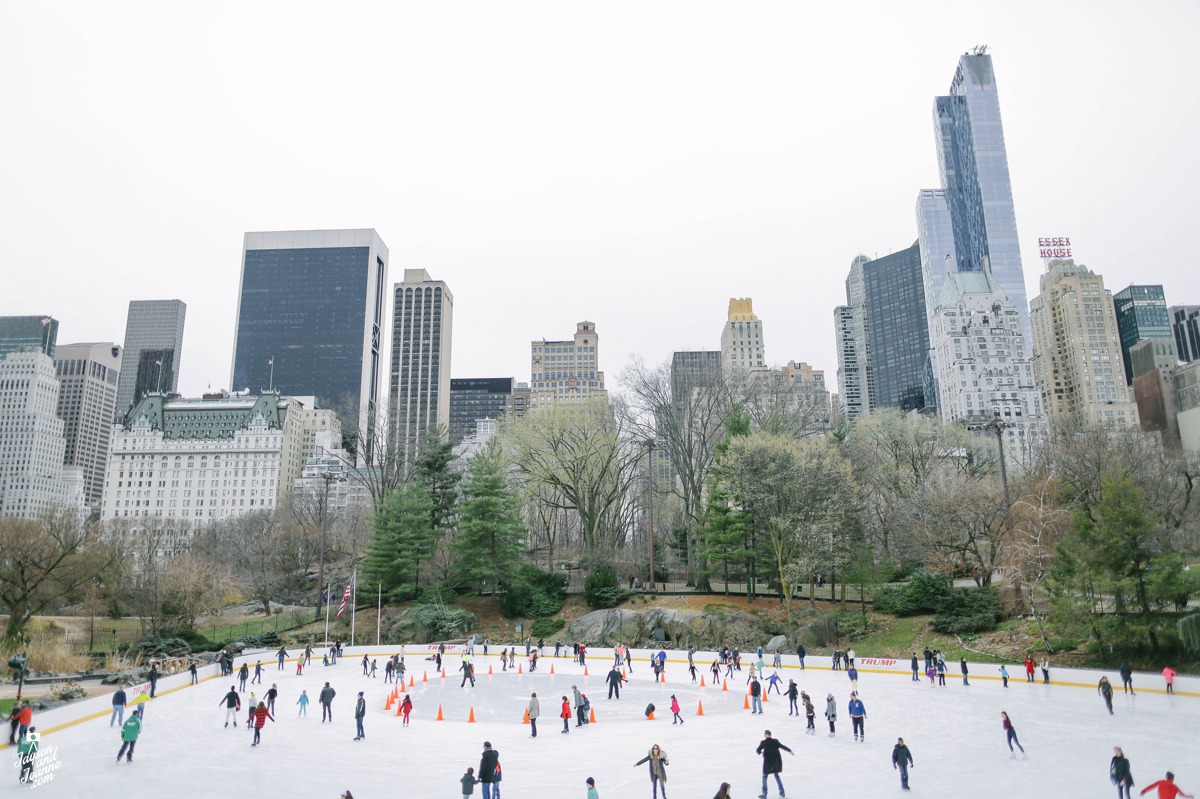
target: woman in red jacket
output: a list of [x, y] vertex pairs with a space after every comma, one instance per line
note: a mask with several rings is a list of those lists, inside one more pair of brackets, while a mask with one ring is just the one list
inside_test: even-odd
[[406, 694], [400, 708], [403, 719], [402, 726], [408, 726], [413, 706], [410, 695]]
[[565, 734], [569, 734], [569, 724], [572, 714], [570, 703], [567, 697], [563, 695], [560, 716], [563, 720], [564, 728], [561, 732]]
[[274, 721], [264, 702], [259, 702], [256, 708], [252, 711], [251, 716], [253, 723], [254, 734], [252, 746], [257, 746], [260, 741], [261, 730], [264, 726], [267, 719]]

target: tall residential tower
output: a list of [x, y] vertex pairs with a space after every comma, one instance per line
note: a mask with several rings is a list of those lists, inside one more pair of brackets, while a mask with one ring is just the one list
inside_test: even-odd
[[405, 269], [403, 282], [394, 286], [394, 300], [390, 386], [390, 411], [399, 444], [404, 447], [405, 457], [410, 461], [414, 458], [420, 442], [430, 428], [440, 427], [447, 433], [450, 424], [453, 297], [446, 282], [432, 279], [425, 269]]
[[129, 304], [116, 401], [116, 413], [121, 416], [128, 412], [133, 404], [151, 392], [175, 393], [178, 389], [178, 381], [187, 304], [177, 299], [132, 301]]
[[64, 465], [81, 467], [83, 471], [85, 501], [93, 508], [100, 506], [113, 421], [117, 412], [116, 400], [119, 381], [119, 367], [122, 360], [122, 349], [113, 342], [60, 345], [53, 364], [60, 384], [56, 413], [64, 423], [65, 450]]

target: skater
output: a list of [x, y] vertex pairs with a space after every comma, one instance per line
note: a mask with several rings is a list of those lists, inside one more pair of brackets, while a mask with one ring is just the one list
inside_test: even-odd
[[908, 769], [915, 766], [909, 749], [904, 743], [903, 738], [898, 738], [897, 743], [893, 748], [892, 757], [893, 769], [899, 769], [902, 789], [906, 791], [910, 789], [908, 781]]
[[584, 702], [581, 691], [573, 684], [572, 689], [573, 693], [574, 705], [576, 712], [576, 727], [582, 726], [585, 722], [586, 718], [584, 714]]
[[1024, 756], [1025, 752], [1018, 739], [1013, 725], [1006, 712], [1001, 711], [1002, 721], [1002, 726], [1006, 733], [1006, 737], [1011, 759], [1016, 759], [1016, 754], [1013, 750], [1014, 743]]
[[409, 726], [411, 713], [413, 708], [413, 704], [411, 700], [410, 695], [406, 694], [400, 708], [402, 716], [402, 726]]
[[305, 658], [301, 657], [297, 659], [296, 666], [296, 675], [300, 677], [303, 673], [303, 669], [306, 662]]
[[594, 778], [588, 777], [585, 782], [587, 790], [586, 799], [599, 799], [599, 796], [596, 787]]
[[336, 695], [336, 691], [331, 687], [329, 682], [326, 680], [318, 698], [322, 708], [322, 723], [328, 721], [332, 724], [332, 719], [331, 704]]
[[911, 659], [912, 681], [919, 682], [918, 661], [917, 655], [914, 653]]
[[156, 661], [151, 663], [150, 669], [148, 675], [149, 685], [150, 687], [149, 694], [152, 699], [155, 697], [157, 683], [159, 676], [158, 665]]
[[529, 716], [531, 728], [531, 737], [537, 738], [537, 719], [540, 714], [540, 704], [536, 692], [531, 694], [531, 698], [529, 702], [527, 711]]
[[968, 673], [968, 669], [967, 664], [963, 656], [960, 660], [960, 670], [962, 678], [963, 685], [969, 686]]
[[302, 716], [306, 717], [307, 713], [307, 707], [309, 703], [309, 698], [306, 690], [303, 690], [296, 704], [299, 706], [298, 717]]
[[946, 686], [945, 678], [946, 668], [944, 659], [940, 657], [937, 660], [936, 667], [938, 682], [938, 686]]
[[620, 686], [624, 679], [615, 666], [614, 666], [607, 675], [606, 680], [608, 687], [608, 699], [616, 698], [620, 700]]
[[712, 675], [712, 681], [715, 686], [720, 682], [720, 666], [718, 660], [715, 658], [710, 668]]
[[356, 732], [356, 736], [353, 740], [361, 740], [365, 738], [365, 733], [363, 725], [366, 713], [366, 705], [364, 696], [364, 692], [359, 691], [355, 709]]
[[401, 656], [395, 668], [396, 673], [398, 676], [398, 680], [401, 685], [403, 684], [406, 671], [406, 666], [403, 655]]
[[1167, 771], [1164, 779], [1151, 784], [1142, 790], [1139, 795], [1144, 795], [1151, 790], [1157, 788], [1158, 795], [1159, 799], [1176, 799], [1177, 796], [1186, 799], [1194, 799], [1193, 795], [1185, 793], [1174, 784], [1174, 773]]
[[1043, 657], [1040, 666], [1043, 678], [1043, 684], [1048, 685], [1050, 684], [1050, 678], [1049, 673], [1050, 665], [1048, 657]]
[[763, 760], [762, 781], [762, 789], [759, 799], [766, 799], [768, 777], [774, 775], [781, 799], [785, 796], [785, 790], [781, 780], [782, 763], [781, 750], [786, 751], [795, 756], [793, 751], [773, 737], [769, 729], [764, 732], [765, 737], [757, 747], [756, 752], [762, 755]]
[[1001, 664], [1000, 669], [1000, 673], [1002, 680], [1004, 689], [1008, 687], [1009, 676], [1005, 666]]
[[127, 762], [131, 762], [134, 751], [141, 729], [141, 720], [136, 710], [123, 725], [121, 731], [122, 744], [115, 759], [118, 764], [124, 755]]
[[287, 655], [287, 651], [285, 647], [281, 647], [281, 649], [276, 653], [277, 657], [278, 665], [277, 670], [285, 670], [285, 660]]
[[[467, 681], [469, 680], [472, 686], [475, 687], [474, 668], [473, 664], [470, 661], [464, 660], [460, 667], [463, 672], [463, 677], [460, 683], [460, 688], [464, 687]], [[532, 666], [530, 671], [533, 671]]]
[[569, 729], [570, 721], [572, 714], [570, 703], [567, 696], [563, 695], [562, 698], [562, 703], [560, 713], [560, 717], [563, 722], [563, 729], [561, 732], [564, 734], [568, 734], [570, 730]]
[[762, 690], [761, 685], [756, 678], [751, 678], [750, 688], [751, 710], [752, 714], [763, 714], [761, 698]]
[[237, 726], [237, 714], [240, 709], [240, 696], [232, 684], [229, 691], [218, 704], [223, 704], [226, 708], [225, 728], [228, 728], [231, 718], [235, 729]]
[[730, 794], [730, 783], [724, 782], [719, 786], [718, 790], [713, 799], [731, 799]]
[[769, 683], [767, 691], [769, 692], [773, 689], [778, 694], [780, 693], [779, 684], [782, 683], [782, 679], [778, 674], [778, 672], [774, 672], [768, 679], [768, 683]]
[[853, 665], [847, 668], [847, 674], [851, 684], [852, 690], [856, 692], [858, 687], [857, 683], [858, 681], [858, 674], [857, 670]]
[[1112, 699], [1113, 695], [1112, 687], [1106, 676], [1101, 676], [1098, 686], [1098, 692], [1104, 700], [1106, 706], [1110, 715], [1113, 715]]
[[468, 767], [465, 773], [460, 779], [463, 799], [468, 799], [473, 795], [474, 787], [479, 781], [474, 775], [474, 767]]
[[112, 713], [110, 717], [110, 727], [114, 726], [114, 721], [119, 725], [123, 725], [124, 719], [124, 712], [127, 701], [127, 696], [123, 686], [119, 685], [117, 691], [113, 693], [112, 702]]
[[851, 718], [855, 740], [865, 742], [865, 708], [861, 700], [858, 698], [857, 693], [852, 693], [848, 707], [848, 711]]
[[855, 659], [856, 657], [854, 649], [847, 650], [845, 657], [845, 664], [847, 668], [853, 667], [855, 664]]
[[1027, 655], [1024, 665], [1028, 683], [1033, 683], [1035, 680], [1034, 676], [1035, 672], [1035, 662], [1031, 655]]
[[805, 666], [806, 650], [803, 644], [799, 644], [797, 648], [797, 653], [799, 660], [800, 668], [805, 671]]
[[[810, 734], [815, 735], [815, 708], [810, 697], [806, 694], [802, 693], [803, 700], [807, 725], [806, 730], [806, 734]], [[832, 729], [832, 720], [831, 722], [831, 731]]]
[[697, 671], [694, 663], [690, 663], [688, 668], [691, 678], [693, 684], [697, 683]]
[[499, 783], [501, 779], [501, 769], [498, 760], [498, 751], [492, 748], [490, 741], [485, 741], [478, 772], [479, 780], [482, 784], [483, 799], [500, 799]]
[[1125, 693], [1132, 695], [1136, 695], [1133, 689], [1132, 680], [1132, 668], [1127, 662], [1123, 662], [1119, 668], [1120, 676], [1121, 676]]
[[1114, 756], [1110, 762], [1110, 778], [1112, 782], [1118, 789], [1118, 799], [1131, 799], [1131, 789], [1135, 784], [1132, 777], [1130, 763], [1124, 755], [1121, 747], [1113, 747]]
[[835, 728], [837, 715], [835, 700], [833, 694], [829, 693], [827, 696], [827, 702], [826, 709], [824, 714], [828, 721], [830, 733], [829, 734], [831, 738], [837, 733]]
[[249, 677], [249, 669], [248, 665], [244, 663], [238, 673], [239, 681], [239, 692], [245, 692], [246, 688], [246, 683]]
[[266, 694], [266, 702], [268, 711], [273, 714], [275, 711], [274, 705], [278, 695], [278, 691], [277, 684], [273, 684]]
[[253, 725], [253, 740], [251, 746], [257, 746], [260, 742], [262, 729], [265, 725], [266, 720], [269, 719], [274, 723], [274, 719], [268, 710], [265, 703], [260, 702], [252, 713]]
[[927, 672], [932, 664], [932, 653], [930, 649], [926, 647], [923, 652], [924, 666], [924, 670]]
[[506, 646], [501, 652], [500, 655], [502, 670], [506, 672], [508, 663], [507, 658], [508, 651]]
[[627, 645], [623, 647], [624, 653], [624, 657], [626, 668], [632, 674], [632, 664], [631, 653], [629, 648]]
[[190, 685], [198, 685], [198, 675], [196, 663], [194, 661], [189, 664]]
[[663, 799], [666, 799], [665, 785], [667, 781], [666, 766], [670, 765], [666, 754], [659, 745], [655, 744], [650, 749], [648, 755], [635, 763], [635, 767], [644, 763], [649, 763], [649, 771], [652, 784], [652, 795], [653, 799], [657, 798], [661, 782]]
[[798, 704], [799, 689], [794, 680], [789, 680], [789, 685], [786, 694], [789, 700], [789, 715], [800, 715]]
[[37, 732], [35, 727], [29, 727], [22, 734], [17, 744], [18, 762], [20, 767], [19, 782], [26, 783], [32, 781], [35, 768], [36, 756], [40, 748], [40, 736]]
[[257, 706], [258, 700], [255, 693], [251, 691], [247, 705], [248, 709], [247, 724], [247, 729], [251, 729], [255, 711]]
[[671, 701], [670, 708], [673, 714], [673, 724], [677, 723], [682, 725], [684, 722], [680, 715], [680, 706], [675, 695], [671, 695]]
[[840, 649], [835, 649], [833, 654], [832, 663], [832, 671], [840, 670], [842, 654]]
[[368, 675], [369, 667], [369, 659], [368, 655], [364, 654], [361, 664], [362, 668], [362, 673], [364, 677]]
[[1173, 694], [1174, 680], [1177, 674], [1176, 670], [1168, 666], [1163, 669], [1162, 673], [1164, 677], [1166, 685], [1166, 694]]
[[252, 684], [256, 683], [261, 685], [263, 671], [261, 661], [256, 661], [254, 672], [254, 676], [251, 682]]
[[394, 662], [390, 658], [385, 664], [385, 684], [391, 683], [393, 681], [394, 667]]

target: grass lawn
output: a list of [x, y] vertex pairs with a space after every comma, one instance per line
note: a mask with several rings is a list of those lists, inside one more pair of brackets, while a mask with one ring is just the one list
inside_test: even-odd
[[860, 656], [901, 658], [910, 656], [916, 646], [914, 642], [924, 629], [930, 617], [924, 616], [893, 618], [886, 620], [886, 627], [853, 642], [853, 647]]
[[0, 699], [0, 714], [2, 714], [4, 719], [8, 719], [12, 709], [15, 704], [15, 699], [10, 698], [8, 699]]

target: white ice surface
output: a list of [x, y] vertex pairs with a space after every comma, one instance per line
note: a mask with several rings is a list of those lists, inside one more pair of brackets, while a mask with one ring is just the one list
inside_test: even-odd
[[[415, 679], [411, 727], [386, 710], [382, 664], [395, 648], [371, 648], [381, 664], [376, 680], [361, 677], [361, 652], [325, 669], [317, 661], [298, 678], [291, 662], [283, 672], [264, 654], [265, 684], [253, 687], [260, 698], [273, 681], [279, 685], [276, 722], [267, 724], [260, 747], [252, 748], [246, 727], [224, 729], [222, 699], [232, 680], [219, 677], [160, 696], [151, 703], [133, 763], [113, 762], [121, 740], [104, 716], [47, 735], [42, 746], [55, 748], [59, 764], [50, 783], [31, 789], [38, 795], [80, 797], [337, 797], [350, 788], [355, 798], [460, 796], [459, 779], [468, 765], [477, 768], [484, 739], [500, 752], [503, 797], [585, 797], [585, 778], [595, 777], [601, 798], [650, 796], [647, 766], [632, 766], [656, 742], [667, 752], [670, 797], [708, 799], [727, 780], [736, 799], [758, 796], [762, 762], [754, 751], [767, 727], [796, 754], [784, 757], [783, 781], [790, 796], [865, 797], [902, 794], [889, 757], [897, 736], [903, 736], [913, 753], [912, 794], [942, 797], [1112, 797], [1107, 771], [1113, 745], [1123, 746], [1138, 786], [1145, 786], [1172, 768], [1184, 790], [1200, 791], [1200, 698], [1141, 692], [1135, 698], [1122, 695], [1116, 673], [1115, 715], [1109, 716], [1093, 687], [1027, 684], [1015, 665], [1009, 688], [982, 677], [996, 675], [996, 666], [973, 666], [971, 687], [953, 675], [944, 688], [910, 680], [906, 674], [861, 673], [859, 686], [867, 711], [865, 744], [853, 741], [846, 707], [850, 688], [845, 672], [828, 670], [829, 658], [809, 658], [806, 672], [788, 655], [781, 675], [812, 695], [818, 711], [816, 736], [805, 736], [803, 718], [788, 717], [786, 697], [772, 693], [761, 717], [743, 710], [746, 670], [725, 691], [690, 684], [685, 653], [672, 651], [665, 684], [651, 684], [644, 649], [619, 700], [607, 700], [604, 682], [612, 650], [591, 650], [588, 677], [568, 657], [543, 659], [536, 674], [501, 673], [497, 655], [477, 656], [478, 686], [461, 690], [455, 671], [460, 658], [448, 654], [446, 680], [409, 647], [406, 663]], [[598, 722], [563, 734], [557, 708], [575, 683], [591, 698]], [[998, 713], [1008, 711], [1029, 759], [1010, 760]], [[322, 724], [316, 697], [326, 679], [337, 689], [333, 724]], [[520, 721], [531, 691], [539, 693], [542, 714], [537, 740]], [[367, 697], [366, 741], [354, 742], [353, 705], [360, 689]], [[826, 692], [834, 692], [839, 708], [838, 735], [830, 739], [822, 714]], [[670, 694], [678, 695], [686, 725], [671, 725]], [[303, 688], [312, 699], [307, 718], [297, 718], [296, 699]], [[20, 792], [14, 768], [0, 786], [0, 796]], [[697, 668], [708, 678], [712, 654], [696, 654]], [[1145, 688], [1161, 688], [1161, 678], [1137, 676]], [[1094, 683], [1100, 673], [1073, 672], [1080, 683]], [[648, 701], [658, 708], [655, 722], [642, 718]], [[4, 751], [11, 765], [16, 753], [11, 746]], [[440, 703], [446, 721], [434, 721]], [[472, 706], [477, 722], [466, 722]]]

